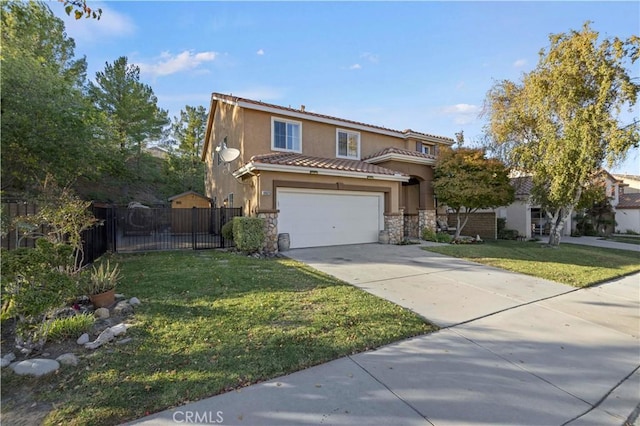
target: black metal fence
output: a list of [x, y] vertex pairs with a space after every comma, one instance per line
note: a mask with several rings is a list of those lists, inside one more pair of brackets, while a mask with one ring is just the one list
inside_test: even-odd
[[[90, 208], [95, 217], [100, 220], [100, 224], [83, 233], [84, 264], [90, 263], [106, 252], [139, 252], [156, 250], [205, 249], [232, 247], [234, 242], [223, 239], [221, 233], [222, 226], [236, 216], [242, 216], [242, 208], [193, 208], [189, 209], [130, 207], [116, 207], [108, 205], [93, 204]], [[35, 214], [38, 206], [29, 203], [12, 201], [2, 203], [2, 212], [3, 230], [1, 246], [6, 249], [14, 249], [18, 247], [34, 247], [37, 238], [47, 233], [44, 227], [32, 229], [15, 218]]]
[[157, 250], [202, 249], [229, 247], [233, 245], [232, 241], [225, 240], [221, 234], [221, 227], [235, 216], [242, 216], [242, 208], [144, 208], [138, 207], [134, 208], [115, 208], [115, 252], [132, 252]]

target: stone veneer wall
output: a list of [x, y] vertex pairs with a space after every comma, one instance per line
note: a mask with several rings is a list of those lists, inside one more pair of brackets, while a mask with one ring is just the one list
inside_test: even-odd
[[404, 236], [410, 238], [419, 238], [419, 219], [418, 215], [414, 214], [404, 214]]
[[402, 208], [399, 213], [385, 213], [384, 217], [385, 229], [389, 234], [389, 244], [399, 244], [403, 241], [404, 237], [404, 213]]
[[258, 212], [257, 215], [259, 218], [263, 218], [265, 222], [265, 241], [263, 247], [263, 252], [267, 254], [274, 254], [278, 252], [278, 215], [277, 211], [275, 212]]
[[419, 210], [418, 217], [418, 234], [420, 238], [422, 235], [422, 230], [426, 228], [426, 229], [430, 229], [434, 231], [436, 230], [436, 216], [437, 218], [436, 210]]

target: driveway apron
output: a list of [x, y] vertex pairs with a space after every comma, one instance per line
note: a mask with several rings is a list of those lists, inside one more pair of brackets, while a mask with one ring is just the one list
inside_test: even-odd
[[139, 420], [134, 424], [155, 425], [173, 424], [185, 419], [185, 413], [200, 414], [221, 411], [225, 424], [268, 425], [542, 425], [621, 425], [628, 421], [634, 424], [640, 411], [640, 273], [587, 289], [577, 289], [556, 283], [427, 252], [417, 246], [361, 245], [291, 250], [287, 255], [371, 293], [408, 308], [441, 327], [440, 331], [341, 359], [246, 388], [207, 399]]

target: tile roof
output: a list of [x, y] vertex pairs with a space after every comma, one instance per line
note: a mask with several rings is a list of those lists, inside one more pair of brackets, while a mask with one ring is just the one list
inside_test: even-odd
[[528, 197], [531, 193], [533, 186], [533, 178], [530, 176], [521, 176], [523, 177], [510, 178], [510, 184], [515, 188], [515, 197]]
[[290, 152], [284, 152], [280, 153], [272, 153], [252, 156], [250, 162], [257, 164], [265, 164], [289, 166], [323, 169], [328, 169], [340, 171], [356, 172], [366, 174], [371, 174], [395, 176], [408, 176], [403, 173], [393, 170], [356, 160], [314, 157]]
[[435, 160], [437, 158], [432, 155], [426, 154], [416, 151], [407, 150], [394, 147], [387, 147], [380, 151], [366, 157], [362, 160], [366, 160], [383, 156], [389, 154], [397, 154], [415, 157]]
[[640, 193], [633, 193], [629, 194], [621, 194], [619, 198], [619, 202], [616, 207], [616, 209], [640, 209]]
[[405, 135], [412, 134], [439, 139], [446, 143], [450, 143], [454, 142], [452, 138], [424, 133], [408, 129], [402, 131], [356, 121], [336, 117], [307, 111], [303, 108], [299, 109], [277, 105], [240, 97], [218, 93], [213, 93], [212, 97], [225, 100], [234, 103], [241, 101], [252, 104], [265, 107], [279, 109], [286, 112], [308, 115], [309, 116], [324, 119], [335, 120], [356, 125], [363, 126], [384, 131], [399, 133]]

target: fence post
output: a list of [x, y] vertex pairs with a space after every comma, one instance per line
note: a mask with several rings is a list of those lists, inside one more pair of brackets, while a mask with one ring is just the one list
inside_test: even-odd
[[196, 227], [198, 216], [197, 208], [194, 206], [192, 209], [191, 232], [192, 230], [192, 250], [196, 250], [197, 246], [196, 239]]

